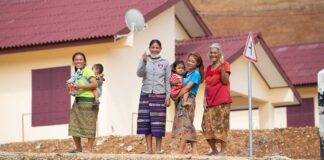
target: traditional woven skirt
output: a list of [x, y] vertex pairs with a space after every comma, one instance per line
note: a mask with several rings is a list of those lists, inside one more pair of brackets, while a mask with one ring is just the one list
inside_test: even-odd
[[95, 101], [95, 98], [80, 97], [76, 97], [76, 98], [73, 104], [72, 109], [70, 113], [69, 126], [69, 135], [71, 136], [80, 137], [91, 138], [95, 138], [96, 134], [96, 127], [98, 111], [99, 111], [99, 107], [97, 106], [93, 106], [93, 102]]
[[166, 97], [165, 94], [141, 94], [138, 112], [137, 127], [137, 134], [152, 134], [152, 136], [157, 137], [161, 137], [165, 136], [166, 115], [166, 111], [165, 102]]
[[201, 126], [203, 131], [203, 133], [206, 139], [218, 139], [227, 142], [227, 138], [229, 127], [230, 106], [230, 105], [231, 104], [222, 104], [217, 106], [209, 107], [208, 110], [204, 112]]
[[189, 101], [190, 105], [182, 106], [182, 99], [179, 101], [175, 115], [173, 124], [172, 135], [173, 138], [179, 138], [184, 139], [190, 141], [197, 141], [197, 136], [195, 128], [193, 124], [194, 120], [195, 106], [195, 97], [194, 95], [190, 95], [188, 98], [188, 103]]

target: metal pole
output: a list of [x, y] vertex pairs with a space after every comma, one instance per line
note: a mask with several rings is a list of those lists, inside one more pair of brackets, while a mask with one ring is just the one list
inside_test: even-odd
[[324, 159], [324, 69], [318, 73], [318, 98], [319, 116], [319, 123], [320, 141], [320, 159]]
[[25, 134], [24, 129], [24, 114], [22, 114], [22, 141], [23, 143], [25, 139], [24, 134]]
[[252, 120], [252, 79], [251, 74], [252, 76], [251, 69], [251, 61], [249, 61], [248, 64], [248, 103], [249, 107], [248, 105], [249, 113], [249, 159], [252, 160], [253, 158], [253, 134], [252, 129], [253, 131]]

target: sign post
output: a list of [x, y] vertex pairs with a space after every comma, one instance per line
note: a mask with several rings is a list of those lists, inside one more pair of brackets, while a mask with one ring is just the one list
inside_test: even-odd
[[250, 160], [253, 159], [253, 134], [252, 117], [252, 75], [251, 68], [252, 62], [250, 61], [257, 62], [257, 57], [253, 38], [253, 34], [250, 32], [248, 36], [248, 37], [243, 55], [248, 61], [248, 100], [249, 118], [249, 158]]
[[320, 120], [319, 121], [320, 139], [320, 159], [324, 159], [324, 69], [322, 69], [318, 74], [318, 100], [319, 112], [319, 116]]

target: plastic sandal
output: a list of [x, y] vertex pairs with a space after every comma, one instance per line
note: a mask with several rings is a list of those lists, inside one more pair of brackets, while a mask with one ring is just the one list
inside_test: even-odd
[[83, 151], [79, 151], [75, 149], [73, 150], [71, 150], [67, 153], [81, 153]]
[[164, 151], [162, 150], [158, 151], [156, 151], [155, 154], [164, 154]]

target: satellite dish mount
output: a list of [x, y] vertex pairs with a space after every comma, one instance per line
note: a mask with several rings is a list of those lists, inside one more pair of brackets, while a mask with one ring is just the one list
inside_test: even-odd
[[135, 32], [139, 32], [145, 30], [143, 29], [147, 28], [147, 24], [145, 24], [144, 18], [142, 13], [138, 10], [133, 8], [128, 10], [127, 11], [125, 15], [125, 22], [127, 26], [130, 31], [128, 34], [120, 35], [115, 35], [114, 38], [115, 41], [120, 38], [123, 37], [133, 36]]

